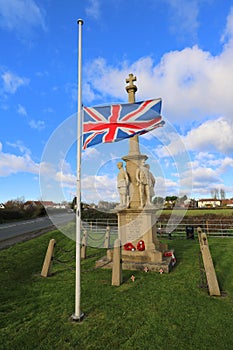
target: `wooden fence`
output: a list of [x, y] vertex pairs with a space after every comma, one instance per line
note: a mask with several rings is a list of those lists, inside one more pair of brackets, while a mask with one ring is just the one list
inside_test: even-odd
[[[191, 219], [189, 222], [182, 223], [178, 223], [170, 221], [166, 222], [156, 222], [157, 230], [157, 234], [158, 238], [178, 239], [197, 238], [197, 228], [199, 227], [210, 237], [233, 237], [233, 219], [224, 221], [218, 220], [201, 220], [197, 223], [193, 223]], [[88, 237], [87, 242], [88, 246], [99, 247], [106, 247], [106, 239], [110, 240], [109, 241], [109, 247], [113, 247], [114, 240], [118, 237], [118, 225], [116, 220], [88, 220], [82, 221], [82, 228], [83, 232], [85, 231]]]

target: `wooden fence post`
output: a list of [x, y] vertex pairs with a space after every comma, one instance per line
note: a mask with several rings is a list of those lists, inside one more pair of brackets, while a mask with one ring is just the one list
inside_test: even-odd
[[207, 237], [200, 227], [199, 226], [197, 230], [200, 246], [201, 252], [206, 275], [209, 292], [210, 295], [219, 296], [221, 295], [215, 270], [211, 255], [209, 248]]
[[106, 229], [106, 233], [105, 237], [104, 248], [109, 249], [110, 247], [110, 226], [107, 226]]
[[208, 234], [209, 232], [209, 223], [207, 219], [206, 221], [206, 230]]
[[112, 276], [112, 285], [116, 286], [120, 286], [122, 282], [122, 260], [121, 247], [121, 243], [120, 239], [116, 239], [114, 243], [113, 259]]
[[43, 277], [48, 277], [51, 273], [51, 271], [52, 261], [54, 253], [54, 248], [56, 243], [55, 239], [51, 239], [49, 243], [45, 257], [44, 262], [41, 273], [42, 278]]

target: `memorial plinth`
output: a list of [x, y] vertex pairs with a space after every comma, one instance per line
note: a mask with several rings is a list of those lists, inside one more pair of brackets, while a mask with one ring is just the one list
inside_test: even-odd
[[[122, 268], [130, 270], [142, 270], [146, 267], [151, 271], [158, 271], [162, 268], [164, 272], [169, 272], [171, 267], [167, 258], [163, 257], [164, 250], [167, 250], [167, 246], [159, 242], [157, 235], [155, 208], [144, 208], [142, 210], [131, 208], [118, 212], [118, 232], [122, 245]], [[124, 246], [127, 242], [131, 242], [136, 249], [133, 251], [128, 251], [124, 249]], [[141, 251], [137, 250], [138, 243], [142, 240], [146, 250]]]
[[[164, 257], [164, 253], [167, 249], [167, 245], [160, 242], [157, 238], [157, 233], [155, 209], [151, 208], [141, 210], [137, 209], [129, 209], [118, 211], [118, 236], [122, 246], [122, 270], [139, 270], [143, 271], [146, 267], [150, 271], [154, 271], [158, 272], [162, 269], [166, 274], [172, 269], [172, 257]], [[107, 252], [107, 256], [97, 261], [96, 266], [107, 268], [112, 268], [113, 250], [109, 249]], [[142, 251], [137, 250], [137, 246], [139, 241], [143, 241], [146, 249]], [[124, 246], [129, 242], [135, 247], [135, 250], [125, 250]]]

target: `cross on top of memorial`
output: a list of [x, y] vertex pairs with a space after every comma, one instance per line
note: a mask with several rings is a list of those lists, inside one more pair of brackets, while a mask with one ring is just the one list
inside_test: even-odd
[[131, 73], [130, 73], [128, 78], [126, 78], [126, 83], [128, 83], [130, 84], [126, 86], [126, 90], [129, 96], [128, 97], [128, 102], [133, 103], [135, 102], [135, 92], [137, 91], [137, 87], [133, 82], [137, 80], [136, 76], [135, 76]]

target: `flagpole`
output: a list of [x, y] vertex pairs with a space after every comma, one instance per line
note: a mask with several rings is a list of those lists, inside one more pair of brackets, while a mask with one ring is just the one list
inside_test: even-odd
[[80, 299], [81, 293], [80, 274], [81, 270], [80, 257], [80, 252], [81, 230], [81, 145], [82, 135], [81, 131], [82, 127], [82, 69], [82, 30], [83, 20], [79, 19], [77, 22], [78, 26], [78, 96], [77, 131], [77, 176], [76, 199], [76, 267], [75, 290], [75, 313], [71, 317], [73, 321], [81, 321], [84, 316], [80, 309]]

